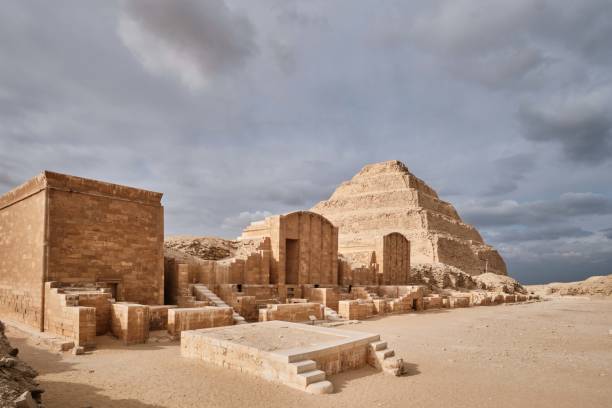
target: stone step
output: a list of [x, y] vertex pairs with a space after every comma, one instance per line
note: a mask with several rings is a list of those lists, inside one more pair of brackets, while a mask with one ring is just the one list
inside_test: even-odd
[[312, 360], [305, 360], [301, 361], [292, 363], [289, 363], [289, 365], [291, 372], [295, 374], [299, 374], [307, 372], [316, 370], [316, 362]]
[[325, 381], [321, 381], [313, 383], [307, 386], [305, 390], [306, 392], [317, 395], [325, 394], [329, 394], [333, 392], [333, 385], [330, 381], [324, 380]]
[[383, 341], [378, 341], [370, 344], [374, 349], [375, 351], [379, 351], [387, 349], [387, 342]]
[[395, 351], [390, 349], [384, 349], [386, 350], [376, 351], [377, 357], [378, 355], [379, 360], [382, 360], [395, 356]]
[[314, 383], [325, 380], [325, 372], [320, 370], [313, 370], [301, 373], [296, 376], [299, 385], [306, 387], [311, 384]]

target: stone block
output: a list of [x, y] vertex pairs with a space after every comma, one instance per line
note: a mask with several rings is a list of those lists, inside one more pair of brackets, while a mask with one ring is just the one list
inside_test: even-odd
[[374, 313], [374, 304], [372, 301], [356, 300], [344, 300], [339, 302], [339, 309], [338, 314], [342, 317], [346, 319], [353, 320], [364, 320], [370, 318]]
[[150, 318], [149, 307], [144, 305], [131, 303], [116, 303], [111, 306], [111, 328], [113, 335], [120, 339], [125, 345], [144, 343], [147, 341], [149, 334]]
[[314, 316], [316, 320], [324, 320], [324, 306], [318, 303], [292, 303], [290, 304], [271, 304], [267, 306], [267, 308], [259, 310], [259, 322], [265, 321], [278, 320], [293, 322], [305, 322], [309, 321], [311, 316]]
[[233, 309], [230, 307], [216, 307], [209, 306], [198, 308], [174, 308], [168, 310], [168, 331], [171, 336], [179, 336], [182, 331], [217, 327], [224, 326], [233, 325]]

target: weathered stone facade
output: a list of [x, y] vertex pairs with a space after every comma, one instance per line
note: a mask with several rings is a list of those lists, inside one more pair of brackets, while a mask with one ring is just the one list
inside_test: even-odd
[[252, 223], [243, 232], [239, 240], [248, 240], [259, 238], [269, 237], [271, 241], [272, 256], [270, 270], [270, 283], [292, 285], [310, 284], [337, 285], [337, 277], [338, 229], [330, 221], [318, 214], [306, 211], [299, 211], [283, 215], [271, 216], [262, 221]]

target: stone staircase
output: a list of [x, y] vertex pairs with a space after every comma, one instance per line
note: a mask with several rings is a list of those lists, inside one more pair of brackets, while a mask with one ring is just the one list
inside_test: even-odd
[[[215, 306], [220, 307], [230, 307], [226, 303], [213, 292], [204, 284], [191, 284], [193, 294], [197, 300], [207, 300]], [[244, 318], [234, 311], [233, 314], [234, 324], [246, 324], [247, 322]]]
[[326, 306], [325, 305], [324, 313], [325, 319], [330, 321], [334, 321], [345, 320], [338, 315], [336, 311]]
[[403, 360], [395, 356], [395, 351], [391, 349], [388, 349], [386, 341], [378, 341], [376, 342], [370, 343], [369, 358], [369, 363], [376, 368], [381, 369], [383, 372], [397, 376], [402, 375], [405, 371]]
[[316, 368], [316, 362], [312, 360], [305, 360], [301, 361], [288, 363], [288, 385], [305, 391], [314, 394], [327, 394], [333, 392], [333, 385], [330, 381], [326, 380], [326, 376], [325, 372]]

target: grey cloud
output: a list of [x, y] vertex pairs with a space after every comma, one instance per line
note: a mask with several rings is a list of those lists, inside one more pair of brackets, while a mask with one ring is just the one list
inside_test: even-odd
[[494, 170], [497, 174], [496, 180], [483, 193], [488, 196], [493, 196], [505, 194], [513, 192], [517, 190], [520, 182], [524, 181], [527, 175], [535, 166], [535, 158], [533, 154], [523, 153], [501, 158], [493, 161], [492, 164]]
[[612, 240], [612, 228], [602, 229], [601, 231], [604, 235], [606, 237], [611, 240]]
[[227, 229], [233, 231], [238, 230], [242, 230], [252, 222], [255, 221], [259, 221], [264, 219], [267, 217], [272, 215], [272, 213], [265, 211], [256, 210], [252, 212], [248, 211], [244, 211], [239, 213], [240, 214], [230, 216], [225, 218], [222, 224], [222, 228]]
[[[108, 2], [6, 0], [0, 20], [0, 188], [11, 189], [44, 168], [164, 192], [165, 226], [167, 234], [238, 235], [245, 223], [266, 211], [274, 214], [312, 207], [367, 163], [398, 158], [409, 168], [457, 206], [469, 222], [481, 220], [512, 270], [528, 259], [533, 270], [543, 274], [548, 265], [563, 265], [562, 259], [601, 260], [610, 242], [599, 229], [612, 225], [606, 197], [612, 197], [609, 180], [612, 162], [603, 160], [596, 166], [584, 166], [568, 160], [558, 161], [554, 141], [533, 141], [517, 132], [517, 110], [521, 103], [555, 112], [566, 94], [602, 107], [591, 91], [610, 89], [609, 48], [604, 40], [610, 28], [609, 1], [522, 0], [487, 3], [471, 0], [424, 2], [389, 0], [383, 8], [366, 1], [347, 0], [302, 2], [292, 0], [248, 1]], [[600, 191], [599, 195], [559, 196], [566, 191]], [[187, 92], [177, 79], [202, 92]], [[545, 253], [546, 257], [530, 259], [532, 253]], [[485, 193], [493, 201], [477, 202]], [[579, 229], [598, 233], [584, 237]]]
[[612, 273], [610, 266], [612, 262], [612, 247], [608, 239], [599, 234], [592, 234], [581, 237], [562, 238], [551, 242], [543, 241], [531, 241], [515, 242], [503, 245], [504, 251], [506, 251], [505, 260], [512, 271], [512, 275], [525, 283], [540, 283], [554, 281], [571, 281], [580, 280], [592, 275], [600, 275]]
[[510, 200], [471, 205], [462, 211], [463, 218], [479, 226], [497, 226], [541, 224], [561, 220], [565, 217], [570, 217], [590, 215], [603, 215], [612, 214], [612, 200], [602, 195], [591, 193], [563, 193], [558, 200], [554, 200], [520, 203]]
[[451, 69], [460, 77], [474, 81], [491, 88], [498, 88], [524, 79], [530, 72], [535, 70], [547, 61], [541, 51], [535, 49], [523, 48], [513, 48], [505, 50], [492, 52], [483, 57], [473, 57], [467, 58], [459, 64], [452, 64]]
[[205, 2], [194, 0], [169, 1], [159, 0], [124, 0], [123, 5], [124, 15], [119, 28], [119, 32], [124, 42], [141, 60], [145, 66], [155, 72], [167, 70], [174, 71], [189, 86], [198, 88], [208, 81], [208, 77], [226, 73], [244, 65], [247, 59], [257, 53], [257, 46], [254, 39], [255, 31], [253, 26], [246, 16], [229, 9], [224, 0], [210, 0]]
[[515, 228], [503, 231], [496, 235], [490, 237], [493, 242], [507, 243], [533, 241], [544, 241], [557, 240], [563, 238], [568, 238], [585, 237], [593, 235], [593, 232], [578, 227], [561, 225], [551, 225], [553, 226], [548, 226], [532, 228]]
[[560, 144], [566, 157], [574, 161], [583, 163], [600, 162], [610, 159], [612, 154], [612, 111], [611, 107], [612, 99], [586, 95], [587, 97], [562, 103], [561, 105], [546, 109], [528, 105], [522, 105], [517, 116], [522, 127], [524, 136], [528, 139], [537, 142], [551, 142]]
[[612, 3], [606, 0], [573, 1], [549, 0], [490, 1], [485, 4], [477, 0], [444, 0], [425, 7], [408, 6], [414, 15], [407, 31], [401, 23], [387, 27], [385, 37], [395, 44], [400, 43], [412, 44], [442, 59], [449, 70], [459, 76], [492, 88], [514, 87], [541, 68], [547, 68], [547, 73], [541, 72], [538, 81], [530, 81], [528, 86], [542, 86], [547, 82], [558, 84], [558, 80], [545, 65], [563, 65], [566, 70], [572, 70], [572, 65], [607, 64], [612, 56], [608, 41], [612, 33]]

